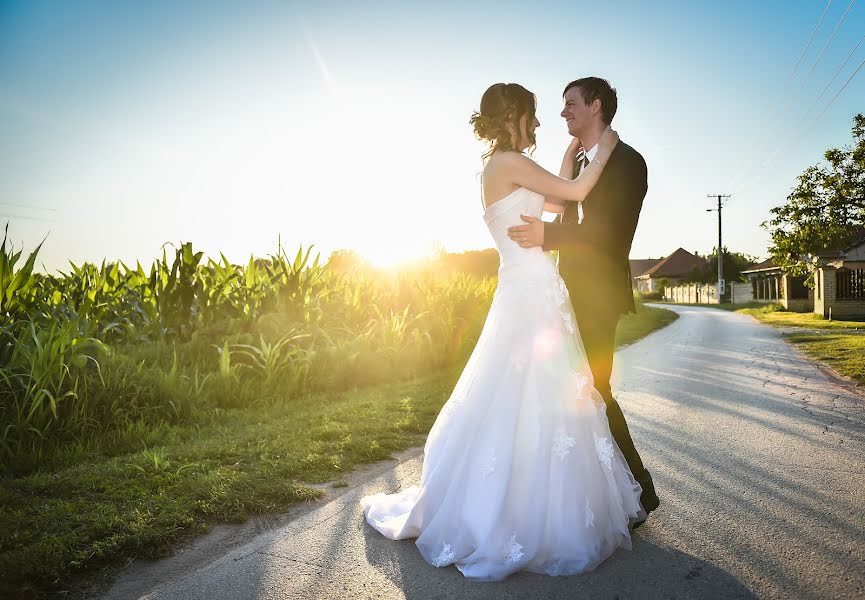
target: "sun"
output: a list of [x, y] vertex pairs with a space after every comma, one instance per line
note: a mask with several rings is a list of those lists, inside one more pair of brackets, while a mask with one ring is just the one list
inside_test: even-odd
[[371, 246], [357, 249], [358, 254], [370, 262], [370, 264], [378, 268], [389, 269], [395, 269], [431, 259], [441, 248], [441, 244], [419, 241], [405, 243], [404, 239], [402, 244], [396, 243], [378, 246]]

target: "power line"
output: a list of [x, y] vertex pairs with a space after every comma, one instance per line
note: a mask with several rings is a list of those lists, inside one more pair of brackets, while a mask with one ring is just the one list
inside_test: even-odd
[[[809, 128], [798, 128], [792, 130], [792, 135], [790, 136], [775, 149], [761, 166], [763, 168], [770, 166], [777, 156], [783, 152], [792, 143], [799, 141], [811, 127], [815, 125], [831, 106], [858, 73], [865, 65], [865, 59], [864, 59], [843, 85], [826, 105], [820, 113], [811, 124]], [[750, 182], [741, 184], [735, 191], [737, 193], [741, 191], [746, 187], [752, 185], [761, 179], [758, 173], [755, 176]]]
[[814, 64], [809, 72], [804, 79], [800, 87], [800, 91], [805, 86], [811, 74], [812, 74], [822, 58], [826, 50], [834, 38], [837, 32], [849, 13], [856, 0], [851, 0], [851, 1], [826, 43], [824, 45]]
[[856, 51], [865, 39], [865, 35], [864, 33], [856, 45], [851, 51], [843, 63], [838, 69], [829, 82], [823, 89], [814, 102], [806, 112], [799, 124], [803, 121], [808, 114], [812, 111], [832, 84], [852, 57]]
[[828, 11], [832, 4], [833, 0], [829, 0], [825, 9], [819, 19], [817, 24], [799, 58], [793, 70], [784, 85], [784, 91], [793, 78], [810, 46]]
[[[779, 154], [783, 152], [792, 143], [799, 140], [811, 126], [816, 124], [865, 64], [865, 60], [861, 63], [835, 95], [824, 107], [808, 128], [803, 128], [802, 125], [848, 63], [865, 39], [865, 34], [863, 34], [831, 79], [822, 90], [815, 100], [794, 126], [788, 129], [789, 134], [760, 164], [750, 181], [743, 181], [741, 176], [732, 178], [732, 181], [742, 181], [734, 188], [737, 193], [759, 181], [761, 177], [760, 171], [771, 165]], [[823, 51], [828, 46], [855, 1], [853, 0], [850, 4], [827, 42], [824, 46]]]
[[[792, 133], [776, 150], [772, 152], [767, 160], [767, 163], [774, 159], [774, 157], [788, 146], [796, 132], [800, 132], [800, 137], [803, 130], [801, 126], [806, 120], [809, 115], [846, 65], [855, 52], [865, 39], [865, 33], [847, 57], [844, 62], [827, 85], [823, 89], [814, 102], [794, 127], [790, 130]], [[865, 59], [857, 68], [829, 102], [825, 105], [823, 109], [813, 122], [816, 123], [825, 113], [836, 99], [843, 91], [865, 63]]]
[[823, 115], [834, 102], [835, 100], [843, 91], [865, 64], [865, 59], [864, 59], [857, 68], [851, 75], [848, 79], [826, 106], [817, 118], [817, 121]]
[[[814, 29], [796, 63], [791, 73], [788, 77], [783, 87], [771, 102], [774, 107], [773, 116], [779, 115], [781, 110], [787, 103], [791, 96], [784, 97], [790, 83], [794, 77], [805, 55], [810, 48], [816, 34], [823, 22], [828, 11], [832, 4], [833, 0], [829, 0]], [[771, 127], [765, 121], [762, 128], [750, 138], [746, 146], [752, 146], [757, 142], [763, 139]], [[727, 186], [732, 186], [742, 179], [742, 169], [737, 169], [732, 172]]]

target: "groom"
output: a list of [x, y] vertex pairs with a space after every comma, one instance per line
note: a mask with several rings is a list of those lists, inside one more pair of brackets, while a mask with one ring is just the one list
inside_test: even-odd
[[[659, 506], [650, 473], [644, 466], [631, 438], [623, 413], [612, 395], [610, 382], [615, 346], [616, 327], [620, 315], [635, 311], [629, 266], [629, 255], [643, 200], [647, 190], [647, 168], [643, 156], [620, 140], [608, 161], [598, 182], [581, 206], [569, 201], [560, 222], [547, 223], [532, 217], [521, 217], [528, 224], [509, 228], [509, 235], [514, 241], [529, 240], [523, 247], [542, 246], [544, 250], [559, 249], [559, 271], [567, 285], [596, 388], [604, 398], [611, 431], [635, 478], [642, 487], [641, 503], [647, 514]], [[580, 139], [585, 150], [585, 163], [594, 159], [600, 135], [611, 122], [617, 110], [617, 94], [606, 79], [586, 77], [569, 83], [564, 90], [564, 108], [561, 113], [571, 135]], [[575, 173], [582, 167], [578, 163]]]

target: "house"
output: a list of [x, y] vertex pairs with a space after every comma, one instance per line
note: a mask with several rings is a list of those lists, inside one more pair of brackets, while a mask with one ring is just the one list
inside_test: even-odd
[[865, 318], [865, 236], [854, 243], [838, 249], [828, 250], [812, 257], [813, 290], [805, 286], [805, 277], [794, 277], [782, 271], [771, 258], [741, 272], [751, 281], [753, 301], [779, 303], [789, 310], [799, 312], [814, 312], [825, 317]]
[[630, 270], [632, 278], [632, 288], [637, 291], [637, 277], [643, 274], [662, 260], [662, 258], [656, 259], [630, 259], [629, 262]]
[[774, 259], [770, 258], [741, 272], [749, 279], [751, 286], [752, 298], [742, 300], [748, 300], [769, 303], [779, 303], [788, 310], [796, 312], [811, 312], [814, 308], [813, 291], [804, 286], [806, 277], [795, 277], [783, 272], [781, 268], [775, 265]]
[[705, 259], [690, 253], [682, 248], [678, 249], [665, 258], [660, 260], [643, 273], [633, 278], [637, 281], [636, 290], [642, 293], [649, 293], [663, 291], [657, 283], [661, 280], [666, 280], [665, 285], [670, 286], [686, 281], [692, 280], [694, 275], [701, 273], [709, 267]]
[[817, 256], [814, 261], [814, 278], [813, 311], [826, 317], [836, 317], [856, 319], [865, 319], [865, 236], [852, 244], [838, 250], [825, 252]]

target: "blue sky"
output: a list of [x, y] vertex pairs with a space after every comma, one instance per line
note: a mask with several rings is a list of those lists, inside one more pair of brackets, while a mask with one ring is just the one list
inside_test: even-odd
[[[554, 170], [569, 139], [559, 114], [562, 88], [569, 80], [590, 74], [608, 77], [619, 92], [619, 112], [613, 124], [623, 139], [642, 152], [649, 166], [649, 188], [631, 256], [664, 256], [680, 246], [705, 253], [715, 246], [716, 222], [707, 193], [732, 193], [724, 214], [725, 244], [734, 250], [765, 256], [768, 235], [759, 227], [772, 206], [782, 203], [804, 168], [820, 161], [826, 149], [848, 143], [854, 114], [865, 111], [865, 67], [818, 120], [817, 116], [865, 58], [863, 42], [830, 87], [826, 85], [865, 33], [865, 3], [835, 2], [622, 3], [600, 7], [588, 2], [490, 3], [210, 3], [0, 2], [0, 213], [17, 245], [31, 249], [48, 233], [41, 258], [47, 268], [102, 258], [151, 261], [165, 242], [189, 241], [212, 255], [222, 251], [234, 261], [273, 252], [280, 236], [289, 249], [313, 243], [325, 254], [336, 248], [354, 248], [380, 262], [418, 255], [439, 243], [451, 250], [492, 246], [481, 218], [477, 176], [483, 147], [472, 135], [468, 119], [489, 83], [517, 81], [537, 93], [540, 122], [536, 160]], [[824, 11], [825, 16], [793, 78], [791, 73]], [[846, 10], [846, 17], [816, 61]]]

